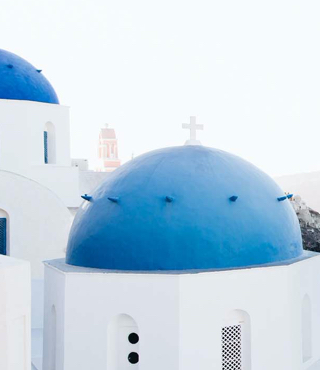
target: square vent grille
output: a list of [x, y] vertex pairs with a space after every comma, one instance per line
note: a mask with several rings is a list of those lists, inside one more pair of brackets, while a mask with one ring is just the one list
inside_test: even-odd
[[222, 328], [222, 370], [242, 370], [242, 354], [241, 341], [242, 337], [241, 332], [241, 325], [226, 326]]

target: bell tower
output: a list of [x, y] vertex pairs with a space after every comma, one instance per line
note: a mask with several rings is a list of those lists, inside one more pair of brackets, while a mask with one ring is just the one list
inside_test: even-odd
[[118, 157], [118, 143], [114, 129], [109, 127], [109, 124], [105, 124], [105, 127], [100, 129], [98, 149], [99, 166], [96, 171], [106, 172], [110, 172], [114, 170], [119, 167], [121, 163]]

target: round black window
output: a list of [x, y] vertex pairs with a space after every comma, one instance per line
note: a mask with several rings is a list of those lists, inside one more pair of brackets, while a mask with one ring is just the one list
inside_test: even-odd
[[139, 335], [135, 333], [131, 333], [130, 335], [129, 333], [128, 339], [131, 344], [135, 344], [138, 343], [139, 339]]
[[128, 356], [128, 360], [131, 364], [135, 364], [139, 362], [139, 354], [135, 352], [131, 352]]

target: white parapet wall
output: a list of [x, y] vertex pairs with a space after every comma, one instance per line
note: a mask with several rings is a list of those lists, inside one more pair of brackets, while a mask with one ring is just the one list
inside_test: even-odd
[[31, 307], [30, 267], [28, 262], [0, 255], [0, 370], [30, 370], [31, 366], [30, 313]]

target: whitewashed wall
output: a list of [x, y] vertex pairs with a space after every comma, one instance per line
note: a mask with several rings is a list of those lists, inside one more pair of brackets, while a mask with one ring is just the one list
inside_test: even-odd
[[14, 259], [10, 257], [0, 255], [0, 370], [30, 370], [31, 366], [30, 314], [31, 295], [30, 288], [30, 268], [27, 262]]
[[56, 133], [56, 164], [60, 166], [71, 166], [70, 151], [70, 136], [69, 113], [69, 107], [55, 104], [51, 104], [27, 101], [9, 100], [0, 99], [0, 162], [1, 168], [16, 172], [20, 169], [29, 166], [44, 164], [43, 133], [45, 129], [46, 123], [50, 122], [54, 125]]
[[43, 278], [43, 266], [42, 261], [48, 259], [56, 258], [64, 256], [69, 232], [72, 220], [71, 214], [63, 203], [53, 192], [34, 181], [13, 173], [5, 171], [0, 171], [0, 209], [4, 210], [9, 216], [9, 246], [8, 255], [29, 261], [31, 264], [32, 278]]
[[[139, 344], [142, 355], [139, 365], [143, 369], [149, 369], [152, 362], [152, 370], [175, 370], [179, 369], [179, 359], [177, 338], [179, 334], [179, 311], [178, 276], [160, 275], [85, 273], [64, 273], [52, 267], [46, 267], [45, 276], [45, 317], [44, 340], [44, 369], [50, 369], [50, 359], [48, 353], [51, 353], [50, 346], [57, 349], [56, 356], [56, 370], [82, 370], [91, 368], [96, 370], [107, 369], [108, 335], [108, 327], [120, 313], [129, 315], [137, 324], [141, 339]], [[57, 321], [57, 347], [53, 346], [50, 340], [52, 335], [51, 326], [51, 314], [53, 305], [56, 309]], [[120, 370], [136, 370], [141, 368], [127, 363], [128, 367]]]
[[[180, 307], [180, 339], [181, 343], [180, 360], [181, 369], [206, 369], [209, 364], [214, 368], [221, 368], [221, 327], [227, 324], [225, 319], [232, 311], [241, 310], [247, 313], [250, 318], [251, 326], [251, 367], [247, 367], [248, 370], [290, 370], [307, 369], [320, 358], [320, 257], [318, 256], [291, 265], [275, 267], [246, 269], [181, 276], [180, 294], [181, 298]], [[311, 298], [313, 315], [312, 322], [313, 331], [312, 337], [313, 357], [303, 363], [302, 349], [301, 322], [303, 296], [307, 293]], [[204, 320], [204, 325], [199, 325], [200, 320]]]
[[[140, 339], [139, 346], [140, 362], [136, 365], [127, 364], [129, 369], [140, 370], [195, 370], [221, 369], [221, 331], [223, 326], [234, 325], [237, 320], [250, 322], [244, 342], [251, 352], [244, 370], [285, 370], [318, 369], [320, 354], [320, 257], [317, 256], [291, 265], [194, 274], [173, 275], [161, 274], [135, 274], [107, 273], [97, 270], [70, 267], [54, 262], [46, 266], [45, 339], [44, 368], [49, 368], [49, 361], [50, 346], [55, 348], [56, 370], [82, 370], [90, 368], [116, 370], [115, 361], [107, 368], [108, 338], [109, 325], [119, 315], [127, 315], [133, 319], [138, 328]], [[310, 296], [312, 315], [312, 356], [304, 362], [302, 352], [302, 304], [305, 293]], [[56, 347], [50, 341], [52, 307], [56, 308]], [[128, 356], [123, 350], [120, 356]], [[119, 370], [127, 369], [120, 366]]]
[[[46, 186], [56, 193], [63, 201], [67, 206], [72, 207], [78, 206], [81, 201], [79, 194], [79, 170], [75, 167], [71, 167], [70, 148], [70, 135], [69, 108], [61, 105], [43, 103], [27, 101], [7, 100], [0, 99], [0, 169], [18, 173], [35, 180]], [[44, 164], [44, 141], [43, 132], [48, 125], [54, 126], [55, 136], [55, 163]]]

